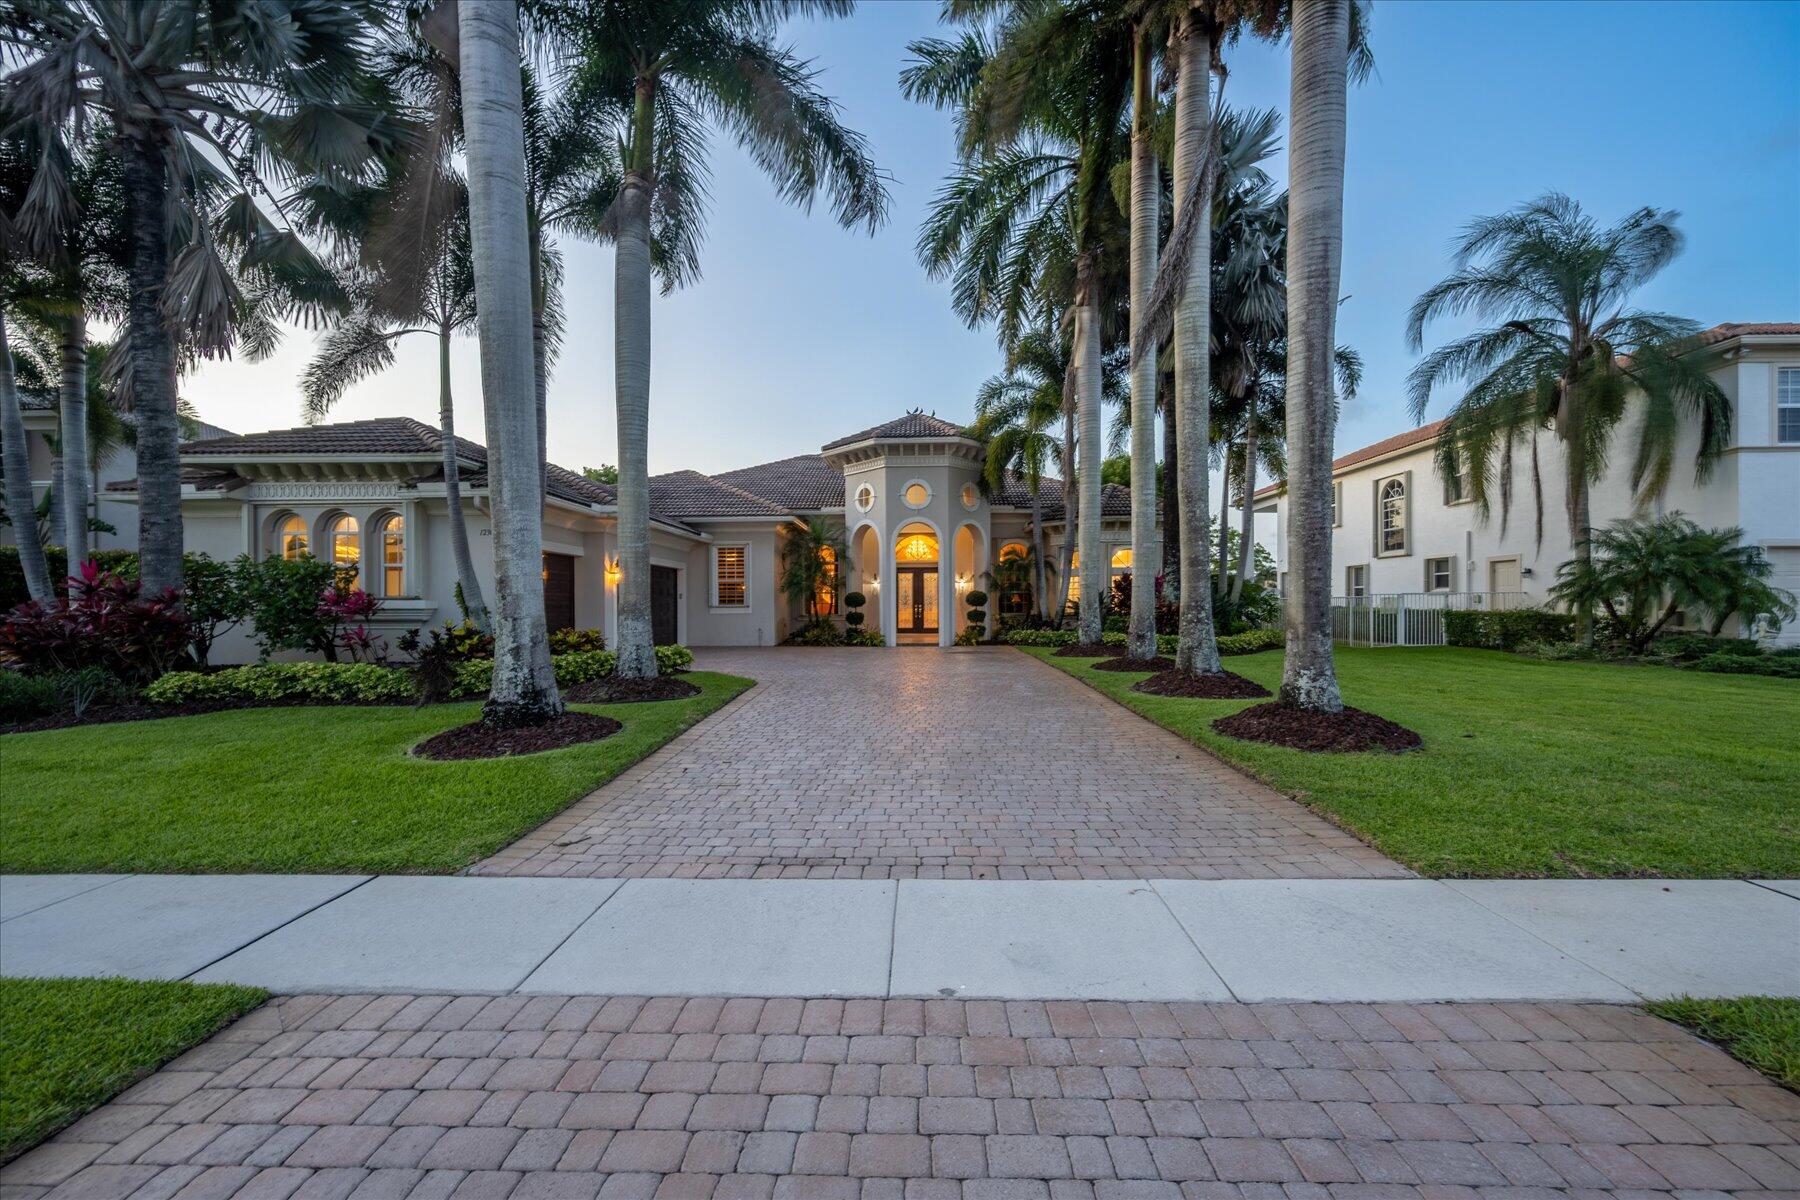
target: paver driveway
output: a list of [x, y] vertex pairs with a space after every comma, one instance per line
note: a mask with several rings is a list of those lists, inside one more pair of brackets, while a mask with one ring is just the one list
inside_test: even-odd
[[550, 875], [925, 878], [1099, 878], [1370, 877], [1410, 873], [1285, 797], [1027, 655], [1006, 649], [872, 651], [790, 648], [702, 651], [697, 666], [756, 678], [758, 688], [475, 869], [482, 873]]
[[1800, 1187], [1800, 1100], [1686, 1033], [1633, 1009], [1569, 1005], [1276, 1005], [878, 1000], [390, 995], [286, 997], [259, 1010], [0, 1172], [0, 1194], [15, 1200], [479, 1200], [1446, 1200], [1544, 1200], [1663, 1193], [1690, 1200]]

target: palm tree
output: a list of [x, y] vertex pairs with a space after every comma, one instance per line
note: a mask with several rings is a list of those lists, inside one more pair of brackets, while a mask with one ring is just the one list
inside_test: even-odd
[[[1126, 656], [1147, 661], [1160, 657], [1156, 625], [1156, 590], [1148, 585], [1158, 550], [1155, 476], [1157, 385], [1156, 346], [1146, 343], [1151, 335], [1147, 328], [1133, 322], [1130, 409], [1132, 424], [1130, 445], [1131, 483], [1132, 558], [1136, 582], [1146, 583], [1131, 590]], [[1146, 307], [1154, 282], [1158, 256], [1160, 177], [1152, 136], [1156, 110], [1152, 94], [1151, 25], [1139, 21], [1132, 33], [1132, 97], [1130, 169], [1130, 306], [1134, 317]]]
[[1061, 443], [1051, 431], [1064, 410], [1064, 389], [1069, 363], [1068, 343], [1047, 320], [1021, 337], [1011, 349], [1006, 371], [986, 379], [977, 395], [971, 435], [986, 444], [982, 485], [989, 494], [1000, 494], [1010, 477], [1018, 477], [1031, 493], [1032, 561], [1034, 575], [1031, 590], [1041, 618], [1051, 617], [1051, 596], [1046, 577], [1041, 490], [1047, 464], [1060, 453]]
[[38, 537], [36, 507], [32, 496], [27, 443], [20, 402], [14, 376], [12, 355], [6, 331], [5, 309], [0, 306], [0, 449], [7, 515], [12, 524], [30, 599], [43, 603], [52, 602], [54, 593], [42, 544]]
[[1333, 660], [1329, 606], [1330, 593], [1334, 323], [1341, 271], [1344, 162], [1352, 0], [1293, 0], [1290, 120], [1286, 408], [1289, 505], [1287, 539], [1290, 586], [1286, 600], [1287, 638], [1279, 705], [1333, 715], [1344, 709]]
[[541, 724], [563, 714], [549, 652], [542, 574], [542, 473], [538, 452], [535, 375], [518, 14], [515, 2], [459, 0], [459, 62], [468, 172], [470, 228], [493, 516], [496, 587], [494, 672], [482, 722], [493, 729]]
[[[787, 199], [805, 206], [824, 191], [841, 225], [876, 228], [885, 215], [889, 194], [861, 136], [841, 123], [834, 103], [816, 87], [814, 69], [774, 41], [780, 17], [803, 8], [830, 17], [849, 13], [848, 0], [824, 0], [812, 5], [753, 3], [743, 0], [572, 0], [559, 21], [577, 52], [573, 94], [593, 98], [596, 108], [627, 114], [617, 137], [622, 175], [600, 231], [615, 243], [615, 361], [620, 483], [618, 489], [619, 566], [618, 674], [629, 678], [655, 675], [650, 602], [647, 460], [650, 383], [652, 271], [660, 273], [667, 292], [695, 273], [706, 127], [719, 125], [736, 137]], [[660, 251], [654, 234], [659, 222], [667, 232]]]
[[[182, 552], [176, 378], [180, 339], [196, 354], [220, 354], [229, 346], [242, 296], [234, 275], [265, 280], [287, 278], [325, 304], [329, 289], [306, 281], [318, 268], [293, 228], [282, 222], [276, 184], [318, 172], [337, 179], [351, 176], [392, 131], [363, 85], [380, 8], [325, 0], [288, 0], [277, 7], [257, 0], [214, 0], [205, 7], [181, 3], [118, 4], [104, 0], [13, 0], [0, 27], [0, 48], [17, 65], [0, 88], [0, 106], [46, 148], [38, 162], [42, 178], [18, 217], [26, 236], [42, 246], [80, 216], [68, 186], [66, 132], [98, 119], [110, 122], [121, 164], [129, 244], [130, 398], [139, 423], [140, 575], [147, 591], [180, 586]], [[318, 311], [289, 304], [288, 316]]]
[[[1568, 196], [1552, 193], [1504, 214], [1476, 219], [1454, 244], [1454, 272], [1415, 301], [1408, 318], [1408, 339], [1415, 350], [1422, 347], [1425, 325], [1439, 316], [1471, 314], [1494, 324], [1432, 350], [1408, 376], [1413, 417], [1421, 419], [1435, 386], [1460, 380], [1465, 385], [1440, 434], [1436, 456], [1448, 479], [1465, 472], [1484, 517], [1490, 509], [1489, 482], [1498, 473], [1503, 513], [1510, 507], [1513, 444], [1529, 440], [1536, 477], [1536, 432], [1549, 428], [1563, 447], [1567, 525], [1578, 560], [1591, 555], [1589, 488], [1605, 470], [1610, 442], [1634, 392], [1642, 395], [1642, 419], [1632, 451], [1630, 481], [1642, 504], [1663, 491], [1671, 475], [1676, 438], [1687, 422], [1700, 425], [1695, 474], [1703, 482], [1729, 441], [1731, 403], [1708, 373], [1710, 355], [1692, 353], [1696, 322], [1630, 307], [1632, 293], [1670, 262], [1683, 247], [1674, 212], [1644, 207], [1603, 229]], [[1583, 617], [1583, 639], [1592, 642], [1592, 625]], [[1538, 533], [1542, 537], [1542, 496], [1538, 493]]]
[[[400, 248], [378, 235], [362, 240], [355, 307], [321, 338], [317, 353], [301, 378], [302, 392], [308, 423], [321, 419], [352, 384], [392, 367], [396, 341], [415, 334], [436, 338], [439, 375], [439, 423], [449, 532], [463, 606], [474, 625], [487, 631], [490, 620], [471, 554], [461, 496], [450, 364], [451, 338], [472, 328], [476, 318], [476, 291], [469, 235], [466, 189], [458, 179], [445, 178], [436, 193], [445, 200], [436, 213], [406, 213], [417, 225]], [[376, 197], [371, 219], [377, 226], [397, 212], [396, 196]]]
[[820, 608], [821, 596], [830, 595], [834, 601], [841, 582], [838, 565], [849, 561], [842, 524], [821, 518], [803, 526], [799, 532], [790, 534], [785, 545], [781, 587], [791, 602], [804, 607], [810, 624], [816, 624], [827, 615]]

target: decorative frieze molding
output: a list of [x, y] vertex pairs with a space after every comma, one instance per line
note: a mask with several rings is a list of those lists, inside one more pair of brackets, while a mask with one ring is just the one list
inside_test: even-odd
[[327, 502], [334, 501], [398, 501], [411, 497], [412, 489], [404, 489], [393, 482], [273, 482], [252, 484], [247, 490], [248, 498], [253, 501]]

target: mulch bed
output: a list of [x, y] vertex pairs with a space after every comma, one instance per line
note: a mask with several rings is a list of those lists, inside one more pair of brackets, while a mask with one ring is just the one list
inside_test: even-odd
[[701, 694], [701, 688], [676, 676], [658, 676], [644, 679], [609, 677], [577, 685], [563, 693], [567, 702], [603, 704], [649, 702], [686, 699]]
[[1055, 651], [1053, 656], [1068, 658], [1091, 658], [1120, 656], [1126, 652], [1123, 646], [1104, 643], [1078, 643], [1063, 647]]
[[1132, 690], [1141, 693], [1169, 697], [1208, 699], [1243, 699], [1267, 697], [1272, 694], [1264, 686], [1234, 673], [1196, 674], [1171, 668], [1132, 685]]
[[444, 761], [456, 761], [522, 755], [563, 748], [600, 740], [615, 734], [624, 727], [619, 721], [595, 714], [567, 712], [544, 725], [498, 730], [487, 729], [478, 721], [445, 731], [421, 742], [412, 752], [419, 757]]
[[1177, 665], [1174, 660], [1166, 657], [1159, 657], [1148, 660], [1127, 658], [1122, 654], [1106, 661], [1098, 662], [1091, 669], [1098, 671], [1158, 673], [1172, 671]]
[[1381, 750], [1398, 753], [1422, 747], [1422, 736], [1398, 724], [1365, 711], [1349, 707], [1336, 714], [1318, 713], [1273, 703], [1253, 706], [1212, 722], [1213, 730], [1231, 737], [1315, 752], [1342, 753]]

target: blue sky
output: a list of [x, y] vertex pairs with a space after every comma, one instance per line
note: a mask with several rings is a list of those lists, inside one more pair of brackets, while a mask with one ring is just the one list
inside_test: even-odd
[[[1639, 299], [1703, 322], [1800, 319], [1800, 3], [1448, 3], [1377, 0], [1372, 28], [1378, 75], [1351, 93], [1341, 340], [1366, 359], [1364, 389], [1345, 409], [1336, 435], [1340, 453], [1410, 426], [1402, 386], [1414, 359], [1403, 343], [1404, 312], [1416, 295], [1446, 271], [1446, 244], [1465, 221], [1558, 188], [1607, 221], [1643, 204], [1680, 210], [1688, 249]], [[1000, 365], [990, 330], [967, 331], [950, 311], [947, 286], [927, 279], [912, 251], [920, 219], [953, 158], [949, 116], [903, 101], [896, 85], [907, 42], [936, 29], [936, 0], [865, 0], [851, 20], [794, 26], [787, 33], [892, 177], [893, 216], [877, 235], [840, 230], [823, 210], [808, 215], [785, 205], [737, 148], [718, 138], [702, 280], [672, 297], [655, 299], [650, 468], [721, 471], [800, 452], [913, 407], [966, 421], [977, 385]], [[569, 333], [551, 389], [552, 458], [570, 467], [614, 461], [611, 250], [566, 241]], [[240, 431], [298, 423], [296, 376], [312, 345], [299, 330], [272, 362], [208, 364], [182, 385], [209, 420]], [[396, 369], [355, 389], [338, 407], [342, 420], [395, 413], [435, 421], [435, 354], [426, 342], [403, 349]], [[1286, 109], [1287, 49], [1244, 43], [1230, 54], [1229, 104]], [[477, 438], [481, 416], [475, 343], [465, 339], [455, 351], [459, 425]], [[1267, 164], [1281, 178], [1284, 157]]]

